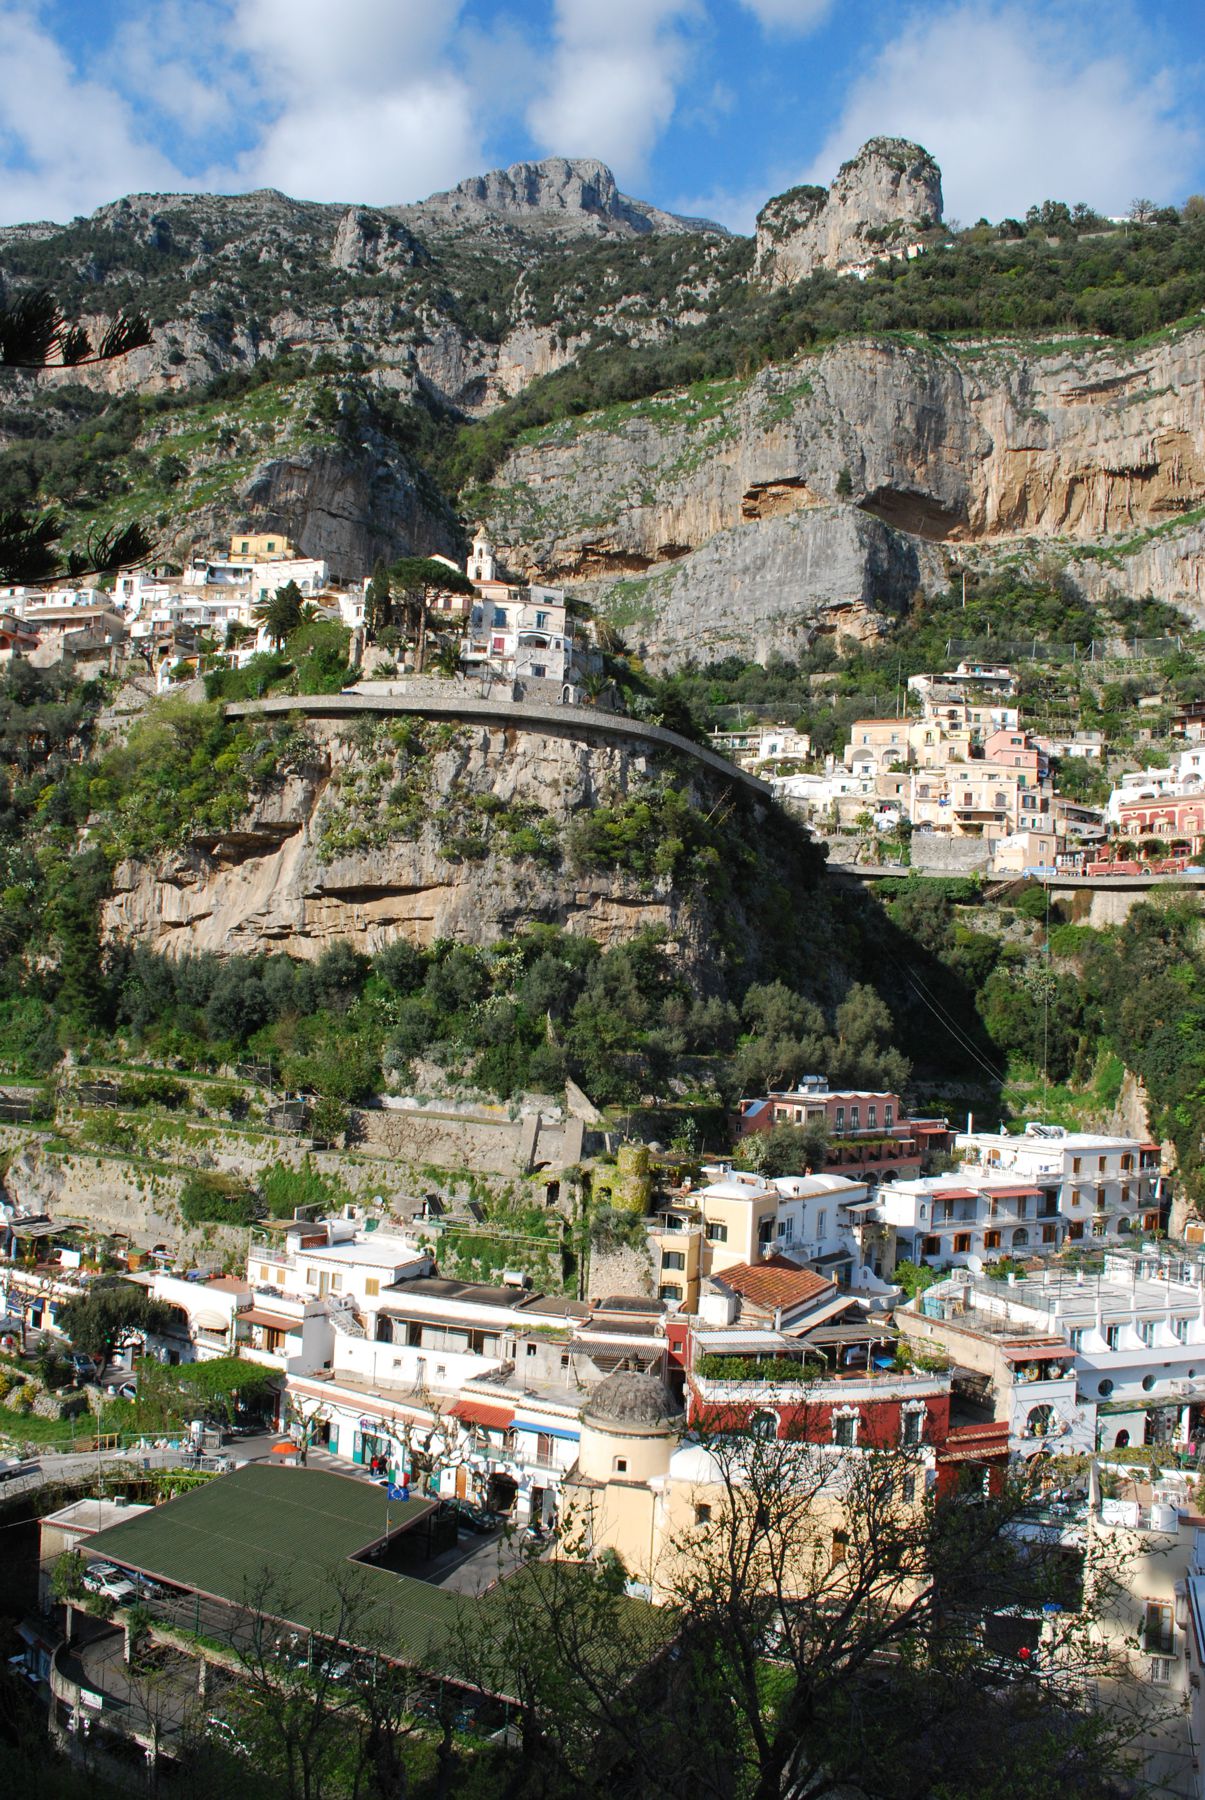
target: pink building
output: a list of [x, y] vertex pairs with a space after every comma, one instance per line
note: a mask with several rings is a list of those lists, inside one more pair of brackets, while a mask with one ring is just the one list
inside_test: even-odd
[[799, 1128], [822, 1127], [828, 1139], [828, 1151], [817, 1173], [840, 1173], [908, 1179], [918, 1172], [929, 1151], [947, 1147], [950, 1132], [946, 1119], [905, 1119], [900, 1097], [894, 1092], [849, 1089], [831, 1090], [823, 1076], [805, 1076], [796, 1088], [742, 1100], [733, 1123], [738, 1140], [785, 1125]]

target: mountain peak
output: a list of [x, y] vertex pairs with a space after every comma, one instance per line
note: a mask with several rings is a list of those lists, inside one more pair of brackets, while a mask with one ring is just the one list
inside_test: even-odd
[[601, 159], [556, 157], [524, 162], [469, 178], [414, 205], [394, 209], [417, 226], [441, 225], [459, 230], [491, 223], [567, 236], [594, 235], [640, 236], [655, 232], [706, 231], [725, 236], [724, 228], [709, 221], [681, 217], [620, 193], [612, 170]]

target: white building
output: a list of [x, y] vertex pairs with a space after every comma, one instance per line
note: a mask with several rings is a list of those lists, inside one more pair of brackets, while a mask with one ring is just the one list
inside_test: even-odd
[[1130, 1138], [1069, 1131], [1060, 1126], [1030, 1122], [1020, 1135], [973, 1131], [955, 1136], [955, 1151], [962, 1156], [962, 1174], [977, 1181], [1009, 1177], [1021, 1185], [1036, 1187], [1056, 1202], [1052, 1215], [1065, 1225], [1065, 1240], [1072, 1243], [1087, 1239], [1114, 1239], [1158, 1229], [1163, 1196], [1158, 1145]]
[[[1073, 1361], [1077, 1405], [1095, 1407], [1097, 1440], [1103, 1450], [1153, 1443], [1191, 1446], [1205, 1441], [1205, 1267], [1194, 1261], [1114, 1251], [1106, 1255], [1101, 1273], [1052, 1269], [1027, 1279], [1001, 1282], [960, 1273], [924, 1292], [913, 1310], [937, 1322], [947, 1310], [953, 1327], [962, 1315], [996, 1328], [1005, 1346], [1025, 1347], [1035, 1338], [1044, 1339], [1054, 1363], [1063, 1361], [1060, 1345]], [[1031, 1410], [1049, 1403], [1053, 1397], [1023, 1388], [1021, 1401]]]

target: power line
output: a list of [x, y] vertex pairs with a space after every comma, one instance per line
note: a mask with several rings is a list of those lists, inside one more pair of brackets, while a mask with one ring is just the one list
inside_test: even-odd
[[933, 999], [910, 965], [905, 964], [902, 969], [906, 979], [924, 1004], [965, 1051], [992, 1080], [997, 1082], [1003, 1080], [1003, 1072], [989, 1065], [972, 1042], [938, 1002]]

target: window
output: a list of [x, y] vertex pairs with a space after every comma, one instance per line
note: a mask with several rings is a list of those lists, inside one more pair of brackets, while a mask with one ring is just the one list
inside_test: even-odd
[[1145, 1607], [1144, 1632], [1144, 1649], [1149, 1656], [1169, 1656], [1175, 1652], [1175, 1628], [1173, 1606], [1172, 1602], [1148, 1601]]
[[830, 1558], [830, 1566], [835, 1567], [847, 1560], [849, 1537], [846, 1531], [838, 1529], [833, 1531], [832, 1536]]
[[1078, 1220], [1070, 1223], [1068, 1230], [1068, 1236], [1069, 1240], [1078, 1241], [1083, 1239], [1084, 1231], [1083, 1220]]
[[367, 1278], [365, 1284], [365, 1293], [368, 1298], [379, 1296], [380, 1288], [380, 1282], [379, 1278]]
[[823, 1238], [826, 1230], [826, 1209], [822, 1208], [818, 1210], [816, 1218], [816, 1234], [818, 1238]]
[[906, 1447], [921, 1445], [926, 1415], [925, 1410], [918, 1406], [903, 1409], [901, 1420], [901, 1443]]
[[1106, 1327], [1104, 1332], [1107, 1348], [1111, 1350], [1115, 1350], [1119, 1347], [1120, 1328], [1116, 1325], [1111, 1325]]
[[850, 1125], [850, 1129], [855, 1131], [860, 1128], [860, 1107], [852, 1104], [849, 1110]]
[[1137, 1323], [1136, 1328], [1139, 1338], [1144, 1345], [1148, 1347], [1153, 1346], [1155, 1334], [1155, 1327], [1153, 1322], [1144, 1320]]
[[999, 1230], [993, 1229], [985, 1230], [984, 1241], [985, 1250], [992, 1249], [999, 1249], [1001, 1246], [1001, 1234]]
[[712, 1515], [711, 1505], [706, 1504], [696, 1504], [694, 1510], [694, 1521], [696, 1525], [705, 1525], [710, 1523]]
[[1079, 1353], [1081, 1349], [1084, 1335], [1084, 1328], [1075, 1328], [1069, 1331], [1069, 1341], [1070, 1347], [1073, 1353]]
[[927, 1204], [923, 1203], [919, 1206], [918, 1217], [922, 1223], [926, 1220], [928, 1212]]
[[1057, 1226], [1051, 1224], [1047, 1224], [1042, 1227], [1042, 1240], [1043, 1244], [1052, 1244], [1057, 1243]]
[[677, 1283], [662, 1283], [657, 1290], [659, 1298], [666, 1301], [681, 1301], [683, 1297], [683, 1288]]
[[686, 1259], [684, 1252], [674, 1251], [665, 1251], [662, 1256], [662, 1266], [664, 1270], [684, 1271]]
[[834, 1411], [832, 1423], [834, 1444], [841, 1447], [852, 1447], [856, 1446], [860, 1416], [856, 1410]]
[[309, 1268], [306, 1272], [306, 1284], [312, 1286], [317, 1286], [318, 1279], [316, 1270]]
[[778, 1235], [785, 1240], [791, 1240], [794, 1235], [794, 1215], [787, 1215], [779, 1224]]
[[627, 1459], [622, 1457], [615, 1457], [613, 1460], [613, 1472], [617, 1474], [626, 1474], [628, 1467]]
[[760, 1247], [764, 1248], [772, 1242], [775, 1234], [776, 1221], [773, 1216], [761, 1218], [758, 1227], [758, 1242]]
[[835, 1114], [835, 1130], [839, 1132], [843, 1131], [845, 1127], [845, 1110], [844, 1106], [837, 1106]]
[[1014, 1247], [1028, 1246], [1029, 1238], [1027, 1229], [1023, 1228], [1017, 1228], [1012, 1235], [1012, 1242]]
[[726, 1243], [728, 1239], [728, 1230], [726, 1225], [718, 1222], [708, 1222], [705, 1228], [705, 1234], [708, 1241], [715, 1243]]
[[1082, 1170], [1082, 1160], [1079, 1156], [1072, 1158], [1072, 1171], [1073, 1175], [1079, 1175]]
[[340, 1292], [343, 1284], [343, 1278], [342, 1273], [331, 1273], [330, 1280], [331, 1292]]
[[894, 1109], [891, 1103], [885, 1105], [884, 1112], [884, 1126], [888, 1129], [892, 1128], [894, 1119]]
[[954, 1254], [966, 1254], [970, 1252], [971, 1246], [971, 1234], [964, 1232], [954, 1234], [953, 1247]]
[[904, 1504], [912, 1504], [915, 1500], [917, 1487], [916, 1476], [910, 1472], [903, 1477], [901, 1485], [901, 1497]]
[[922, 1239], [921, 1254], [925, 1257], [936, 1256], [940, 1254], [940, 1239], [935, 1236], [928, 1236]]
[[1100, 1156], [1098, 1159], [1098, 1171], [1102, 1174], [1106, 1172], [1107, 1164], [1107, 1160], [1105, 1156]]
[[1114, 1385], [1113, 1381], [1107, 1377], [1099, 1381], [1097, 1389], [1098, 1395], [1101, 1399], [1106, 1399], [1112, 1394]]
[[873, 1128], [877, 1127], [877, 1106], [873, 1104], [869, 1104], [867, 1110], [867, 1121], [868, 1127]]
[[749, 1429], [752, 1435], [765, 1439], [774, 1439], [778, 1437], [779, 1421], [778, 1414], [769, 1408], [753, 1412], [749, 1422]]
[[536, 1343], [529, 1341], [526, 1345], [526, 1356], [529, 1358], [535, 1357], [538, 1352], [538, 1347]]
[[1177, 1318], [1170, 1321], [1170, 1326], [1173, 1336], [1181, 1343], [1187, 1342], [1188, 1336], [1189, 1320], [1185, 1318]]

